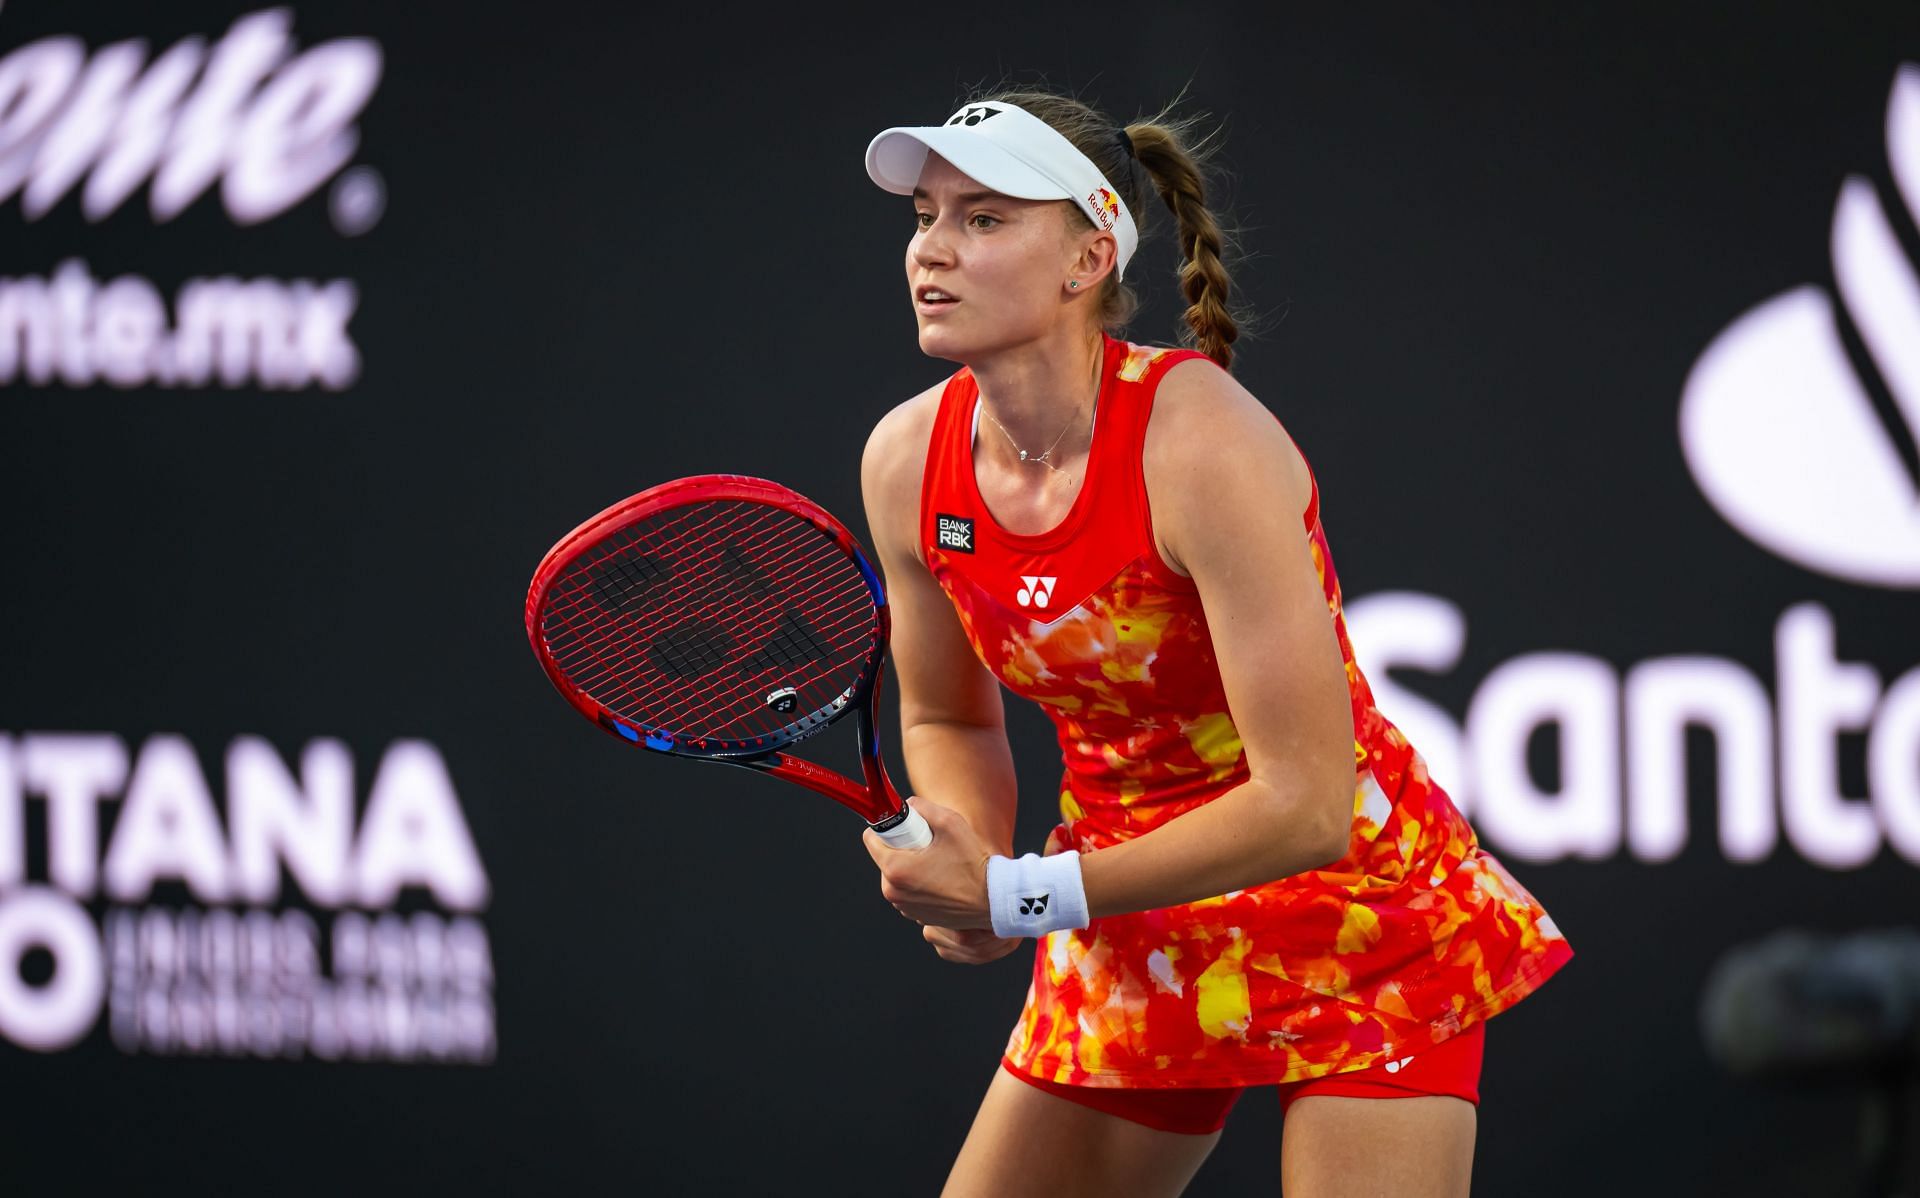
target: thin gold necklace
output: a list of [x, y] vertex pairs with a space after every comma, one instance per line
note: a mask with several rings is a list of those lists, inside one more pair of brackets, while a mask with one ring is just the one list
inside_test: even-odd
[[[1019, 461], [1026, 463], [1036, 463], [1067, 477], [1070, 486], [1074, 477], [1053, 464], [1050, 459], [1053, 452], [1068, 431], [1078, 423], [1078, 408], [1046, 450], [1034, 456], [1019, 446], [1008, 431], [983, 404], [982, 409], [990, 420], [1002, 433], [1017, 453]], [[1104, 354], [1096, 353], [1093, 403], [1090, 412], [1090, 425], [1092, 416], [1096, 414], [1099, 395], [1100, 368]]]

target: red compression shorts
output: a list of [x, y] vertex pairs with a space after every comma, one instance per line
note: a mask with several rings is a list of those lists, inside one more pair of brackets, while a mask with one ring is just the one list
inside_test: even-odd
[[[1402, 1098], [1422, 1096], [1453, 1096], [1478, 1104], [1478, 1085], [1483, 1058], [1484, 1020], [1434, 1046], [1397, 1061], [1363, 1069], [1277, 1085], [1283, 1113], [1298, 1099], [1312, 1094], [1372, 1098]], [[1073, 1102], [1156, 1129], [1187, 1134], [1209, 1134], [1222, 1128], [1229, 1112], [1246, 1087], [1206, 1088], [1113, 1088], [1062, 1084], [1038, 1079], [1017, 1070], [1003, 1057], [1003, 1069], [1024, 1082]]]

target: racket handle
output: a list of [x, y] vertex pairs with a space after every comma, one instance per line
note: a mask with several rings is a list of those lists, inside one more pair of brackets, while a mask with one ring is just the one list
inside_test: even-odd
[[907, 850], [919, 850], [930, 844], [933, 838], [932, 830], [924, 818], [909, 806], [905, 810], [905, 818], [884, 829], [874, 826], [877, 833], [891, 848]]

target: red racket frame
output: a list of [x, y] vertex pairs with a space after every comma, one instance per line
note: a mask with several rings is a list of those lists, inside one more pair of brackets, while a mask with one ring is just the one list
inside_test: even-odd
[[[534, 575], [526, 599], [525, 624], [531, 646], [550, 682], [582, 716], [618, 739], [673, 756], [731, 764], [780, 777], [827, 796], [861, 815], [877, 831], [889, 830], [906, 818], [906, 809], [886, 772], [874, 730], [891, 619], [882, 584], [853, 535], [823, 508], [782, 484], [751, 476], [714, 474], [688, 477], [659, 484], [608, 507], [571, 531], [546, 554]], [[626, 719], [616, 716], [573, 684], [554, 661], [541, 630], [541, 616], [550, 587], [586, 551], [622, 529], [665, 510], [710, 501], [743, 501], [763, 504], [797, 516], [824, 533], [856, 562], [869, 584], [876, 609], [875, 646], [846, 704], [803, 732], [783, 738], [766, 747], [734, 743], [711, 748], [653, 744]], [[849, 711], [854, 711], [864, 785], [832, 769], [779, 751], [823, 729]]]

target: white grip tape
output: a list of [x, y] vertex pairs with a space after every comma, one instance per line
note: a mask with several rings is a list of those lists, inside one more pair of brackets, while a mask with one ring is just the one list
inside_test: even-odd
[[909, 806], [905, 820], [891, 828], [877, 833], [891, 848], [904, 850], [918, 850], [931, 843], [933, 836], [930, 826], [921, 814]]
[[1090, 916], [1083, 886], [1079, 852], [1065, 851], [1046, 857], [1030, 853], [1014, 860], [1000, 855], [988, 858], [987, 881], [990, 915], [994, 932], [1002, 938], [1039, 937], [1055, 930], [1088, 927]]

